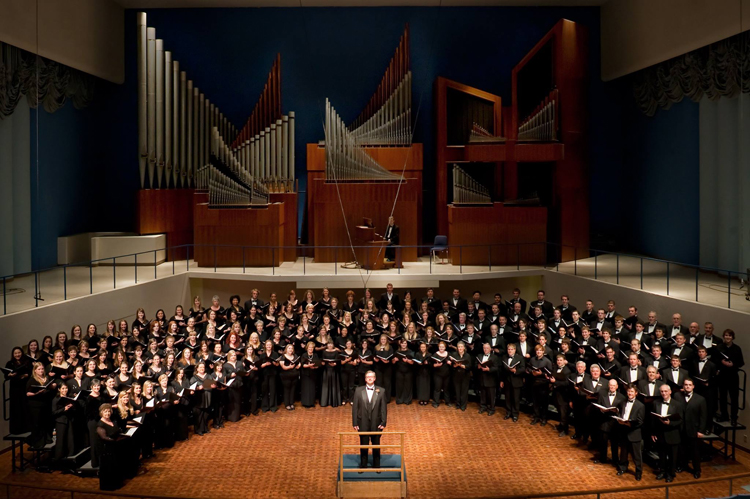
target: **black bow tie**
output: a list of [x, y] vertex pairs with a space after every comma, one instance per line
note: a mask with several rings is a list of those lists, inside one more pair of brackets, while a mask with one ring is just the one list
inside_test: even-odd
[[631, 367], [631, 371], [637, 371], [637, 367]]
[[370, 391], [374, 390], [374, 388], [372, 387], [367, 387], [367, 390]]
[[672, 371], [674, 372], [678, 372], [679, 370], [679, 368], [673, 368]]
[[669, 402], [663, 402], [663, 405], [669, 405]]
[[698, 362], [700, 363], [705, 363], [707, 359], [703, 359]]
[[655, 385], [655, 381], [650, 381], [651, 386], [652, 385]]
[[634, 400], [630, 399], [626, 402], [629, 404], [633, 403]]

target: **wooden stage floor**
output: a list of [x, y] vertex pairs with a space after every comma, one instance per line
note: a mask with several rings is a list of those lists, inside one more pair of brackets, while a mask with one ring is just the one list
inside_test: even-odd
[[[560, 491], [577, 491], [638, 485], [631, 473], [618, 478], [610, 465], [593, 465], [589, 451], [567, 438], [558, 438], [553, 424], [543, 428], [529, 425], [529, 417], [523, 413], [517, 424], [504, 420], [502, 408], [492, 417], [477, 414], [477, 403], [470, 403], [466, 413], [444, 406], [398, 406], [393, 401], [389, 406], [389, 431], [407, 431], [405, 452], [409, 483], [409, 497], [418, 498], [498, 497]], [[303, 409], [298, 404], [296, 411], [280, 411], [247, 418], [202, 437], [192, 436], [189, 441], [177, 443], [173, 449], [157, 451], [156, 457], [144, 462], [145, 472], [128, 482], [121, 491], [129, 493], [167, 495], [189, 498], [335, 498], [338, 451], [338, 431], [351, 431], [351, 407]], [[0, 475], [3, 481], [97, 490], [99, 480], [58, 473], [45, 474], [29, 469], [22, 473], [10, 473], [10, 452], [0, 456]], [[750, 472], [750, 454], [738, 450], [738, 461], [725, 461], [722, 456], [704, 464], [703, 478]], [[683, 487], [670, 490], [669, 498], [722, 497], [729, 495], [727, 482], [711, 485]], [[11, 498], [69, 498], [70, 494], [26, 490], [13, 487]], [[653, 491], [601, 496], [609, 498], [664, 498], [664, 488]], [[734, 493], [747, 492], [750, 479], [735, 481]], [[641, 484], [659, 484], [647, 465]], [[678, 475], [675, 483], [693, 481], [692, 475], [686, 472]], [[0, 485], [0, 498], [6, 497], [6, 488]], [[103, 496], [75, 494], [77, 498]]]

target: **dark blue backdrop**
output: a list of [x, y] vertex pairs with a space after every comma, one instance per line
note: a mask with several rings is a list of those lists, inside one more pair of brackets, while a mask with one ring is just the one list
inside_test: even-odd
[[[507, 106], [510, 102], [511, 69], [561, 17], [588, 26], [590, 42], [589, 57], [590, 158], [592, 185], [581, 187], [589, 190], [592, 201], [592, 225], [615, 218], [617, 229], [604, 226], [602, 240], [632, 251], [622, 243], [633, 238], [616, 240], [627, 215], [613, 197], [612, 183], [632, 174], [623, 157], [624, 103], [633, 103], [628, 87], [600, 82], [599, 8], [502, 8], [169, 9], [148, 11], [148, 21], [194, 83], [238, 126], [242, 125], [256, 102], [276, 53], [282, 53], [282, 82], [283, 110], [297, 112], [296, 171], [304, 191], [305, 144], [322, 139], [322, 108], [327, 96], [347, 122], [357, 115], [378, 84], [406, 23], [410, 24], [414, 109], [418, 113], [414, 141], [425, 143], [424, 234], [428, 242], [434, 234], [434, 158], [433, 83], [439, 75], [501, 95]], [[138, 188], [135, 33], [135, 11], [125, 11], [126, 82], [122, 86], [99, 81], [94, 106], [80, 111], [68, 106], [54, 114], [41, 113], [39, 121], [39, 185], [37, 203], [36, 176], [32, 180], [34, 267], [55, 265], [57, 236], [74, 232], [100, 230], [133, 230], [136, 193]], [[673, 133], [667, 125], [659, 133]], [[647, 250], [658, 255], [658, 247]]]

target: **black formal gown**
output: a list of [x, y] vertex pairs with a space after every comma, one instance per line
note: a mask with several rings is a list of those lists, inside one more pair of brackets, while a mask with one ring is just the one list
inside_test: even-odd
[[176, 381], [171, 382], [171, 386], [176, 394], [182, 393], [178, 404], [174, 405], [174, 420], [173, 422], [175, 441], [183, 441], [189, 438], [188, 422], [190, 411], [190, 399], [188, 390], [189, 386], [189, 382], [184, 376], [182, 384]]
[[[242, 388], [243, 410], [243, 414], [256, 414], [258, 405], [259, 377], [259, 359], [256, 355], [254, 359], [244, 359], [243, 362], [243, 381]], [[255, 370], [250, 368], [255, 366]]]
[[409, 349], [402, 351], [398, 351], [396, 354], [397, 361], [395, 367], [395, 384], [396, 390], [395, 395], [397, 404], [411, 404], [413, 397], [414, 375], [414, 366], [403, 359], [413, 359], [414, 355]]
[[100, 420], [97, 424], [97, 436], [98, 444], [102, 450], [100, 460], [99, 472], [100, 490], [113, 491], [122, 487], [124, 479], [124, 469], [122, 465], [119, 453], [119, 448], [117, 440], [121, 433], [120, 427], [116, 424], [109, 425]]
[[[199, 435], [203, 435], [209, 431], [208, 423], [210, 416], [210, 412], [212, 404], [212, 390], [207, 386], [212, 380], [208, 375], [200, 376], [196, 373], [190, 380], [190, 386], [197, 384], [191, 403], [195, 420], [194, 431]], [[198, 386], [203, 386], [205, 389], [198, 390]], [[209, 383], [205, 382], [209, 379]]]
[[[393, 366], [392, 362], [395, 351], [391, 349], [387, 351], [379, 351], [376, 346], [375, 355], [376, 359], [378, 359], [373, 365], [376, 376], [376, 384], [383, 387], [386, 397], [386, 403], [389, 403], [391, 398], [393, 381]], [[391, 357], [387, 360], [381, 360], [385, 357]]]
[[[51, 389], [48, 389], [31, 397], [27, 396], [27, 405], [29, 424], [31, 432], [28, 443], [31, 448], [42, 448], [47, 443], [51, 443], [52, 424], [51, 402], [55, 395]], [[34, 392], [33, 386], [38, 385], [38, 383], [32, 376], [27, 380], [26, 387], [26, 392]]]
[[339, 365], [339, 352], [335, 351], [323, 351], [320, 356], [325, 363], [323, 370], [320, 404], [321, 407], [337, 407], [341, 405], [340, 382], [338, 371]]
[[315, 352], [311, 357], [307, 353], [303, 353], [300, 360], [302, 363], [302, 367], [300, 368], [301, 386], [301, 403], [303, 407], [314, 407], [316, 398], [316, 387], [317, 373], [319, 369], [305, 367], [306, 364], [313, 364], [316, 366], [320, 366], [320, 360], [317, 354]]
[[260, 368], [261, 384], [261, 394], [262, 402], [261, 407], [263, 412], [276, 411], [278, 405], [276, 385], [276, 379], [279, 368], [272, 363], [278, 359], [279, 354], [272, 350], [270, 357], [264, 351], [259, 356], [258, 366], [262, 366], [264, 363], [271, 362], [271, 364], [264, 368]]
[[97, 436], [97, 425], [100, 420], [99, 409], [102, 403], [101, 396], [97, 397], [89, 395], [85, 402], [85, 409], [84, 409], [88, 433], [89, 433], [91, 466], [97, 469], [100, 465], [101, 445], [101, 441]]
[[[433, 404], [439, 404], [442, 392], [446, 404], [451, 404], [451, 392], [449, 384], [451, 367], [446, 363], [449, 359], [449, 355], [443, 357], [436, 353], [433, 357], [432, 365], [433, 363], [433, 383], [434, 387], [433, 400]], [[442, 364], [438, 368], [434, 365], [438, 363]], [[439, 361], [433, 359], [440, 359]]]
[[[350, 356], [351, 360], [341, 364], [340, 372], [342, 393], [341, 391], [342, 398], [344, 403], [350, 402], [353, 396], [356, 384], [357, 365], [352, 364], [352, 361], [358, 357], [357, 351], [353, 350]], [[342, 354], [340, 357], [343, 363], [343, 354], [347, 353], [342, 347]]]
[[15, 375], [11, 376], [6, 375], [6, 379], [9, 379], [10, 396], [9, 419], [9, 429], [11, 434], [17, 434], [27, 432], [29, 427], [26, 415], [26, 387], [31, 371], [31, 366], [30, 362], [22, 361], [18, 364], [13, 360], [6, 362], [6, 368], [14, 370]]
[[429, 362], [431, 355], [429, 352], [422, 354], [421, 352], [417, 352], [413, 358], [422, 363], [415, 363], [416, 369], [416, 397], [421, 402], [427, 402], [430, 400], [431, 390], [431, 370]]
[[232, 374], [236, 375], [231, 386], [226, 390], [227, 398], [226, 417], [229, 422], [236, 422], [240, 420], [242, 400], [243, 370], [243, 363], [237, 360], [234, 367], [227, 361], [223, 366], [223, 374], [226, 376], [227, 380], [231, 379]]

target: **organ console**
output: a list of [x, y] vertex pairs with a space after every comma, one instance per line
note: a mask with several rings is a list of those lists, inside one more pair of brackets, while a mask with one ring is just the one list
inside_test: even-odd
[[[355, 228], [363, 217], [372, 218], [376, 227], [385, 227], [395, 205], [396, 212], [416, 213], [416, 216], [405, 217], [400, 225], [401, 244], [411, 246], [397, 253], [405, 261], [416, 261], [417, 253], [415, 246], [419, 241], [421, 226], [421, 207], [422, 145], [412, 143], [412, 99], [409, 45], [409, 30], [407, 26], [376, 90], [355, 120], [347, 126], [327, 98], [325, 106], [324, 141], [318, 144], [307, 144], [308, 198], [308, 243], [317, 245], [314, 257], [317, 262], [345, 261], [344, 254], [351, 254], [349, 228]], [[370, 250], [355, 249], [355, 255], [360, 264], [374, 269], [381, 267], [382, 262], [365, 263], [365, 256], [369, 261]], [[381, 260], [384, 255], [382, 251], [377, 250]], [[366, 248], [372, 247], [369, 240]]]

